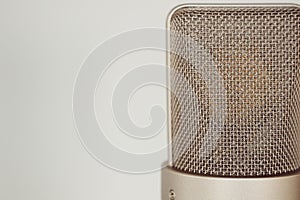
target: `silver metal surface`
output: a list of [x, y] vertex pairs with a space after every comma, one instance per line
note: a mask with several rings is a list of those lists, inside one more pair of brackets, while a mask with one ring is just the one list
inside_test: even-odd
[[237, 178], [215, 177], [197, 176], [179, 172], [169, 168], [165, 168], [162, 173], [162, 200], [300, 200], [300, 175], [296, 174], [288, 176], [257, 178]]

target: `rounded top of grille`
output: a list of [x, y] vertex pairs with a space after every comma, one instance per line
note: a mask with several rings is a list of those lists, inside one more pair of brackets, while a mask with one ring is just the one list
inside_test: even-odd
[[[272, 176], [292, 172], [300, 168], [299, 136], [300, 130], [300, 65], [300, 8], [293, 6], [280, 7], [276, 6], [251, 7], [223, 6], [184, 6], [174, 12], [170, 18], [169, 25], [170, 30], [186, 37], [169, 36], [170, 52], [183, 52], [182, 54], [170, 53], [169, 58], [171, 68], [174, 72], [170, 79], [171, 90], [170, 99], [170, 121], [172, 144], [172, 164], [174, 168], [185, 172], [205, 175], [228, 176]], [[191, 48], [191, 42], [187, 42], [184, 38], [188, 38], [193, 44], [197, 44], [197, 48]]]

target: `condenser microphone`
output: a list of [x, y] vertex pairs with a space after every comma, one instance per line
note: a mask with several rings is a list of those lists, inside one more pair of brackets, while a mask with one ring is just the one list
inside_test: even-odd
[[300, 7], [296, 5], [180, 5], [170, 13], [168, 21], [168, 63], [170, 67], [168, 104], [169, 114], [170, 159], [168, 167], [162, 170], [162, 200], [300, 200], [300, 43]]

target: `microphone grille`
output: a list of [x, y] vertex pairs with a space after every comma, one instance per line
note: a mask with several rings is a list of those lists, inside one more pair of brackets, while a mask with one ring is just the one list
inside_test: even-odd
[[170, 30], [191, 38], [207, 54], [199, 56], [199, 50], [191, 48], [191, 44], [180, 37], [169, 35], [170, 52], [183, 52], [185, 56], [173, 53], [169, 55], [171, 70], [183, 77], [191, 89], [192, 95], [174, 74], [170, 75], [171, 92], [170, 97], [170, 121], [172, 144], [172, 167], [183, 172], [203, 175], [248, 177], [257, 176], [274, 176], [296, 171], [300, 166], [299, 140], [300, 126], [300, 65], [300, 9], [294, 6], [281, 7], [277, 6], [244, 6], [240, 7], [234, 6], [225, 7], [219, 6], [184, 6], [174, 11], [170, 18], [169, 25]]

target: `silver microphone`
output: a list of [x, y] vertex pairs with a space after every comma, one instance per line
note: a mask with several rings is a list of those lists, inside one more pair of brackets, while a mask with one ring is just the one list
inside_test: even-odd
[[169, 75], [169, 84], [171, 89], [169, 93], [169, 132], [171, 145], [170, 162], [169, 167], [163, 169], [162, 182], [162, 200], [300, 200], [300, 177], [299, 173], [300, 163], [300, 7], [296, 5], [201, 5], [193, 4], [179, 6], [170, 13], [168, 21], [169, 37], [169, 47], [168, 60], [171, 71]]

